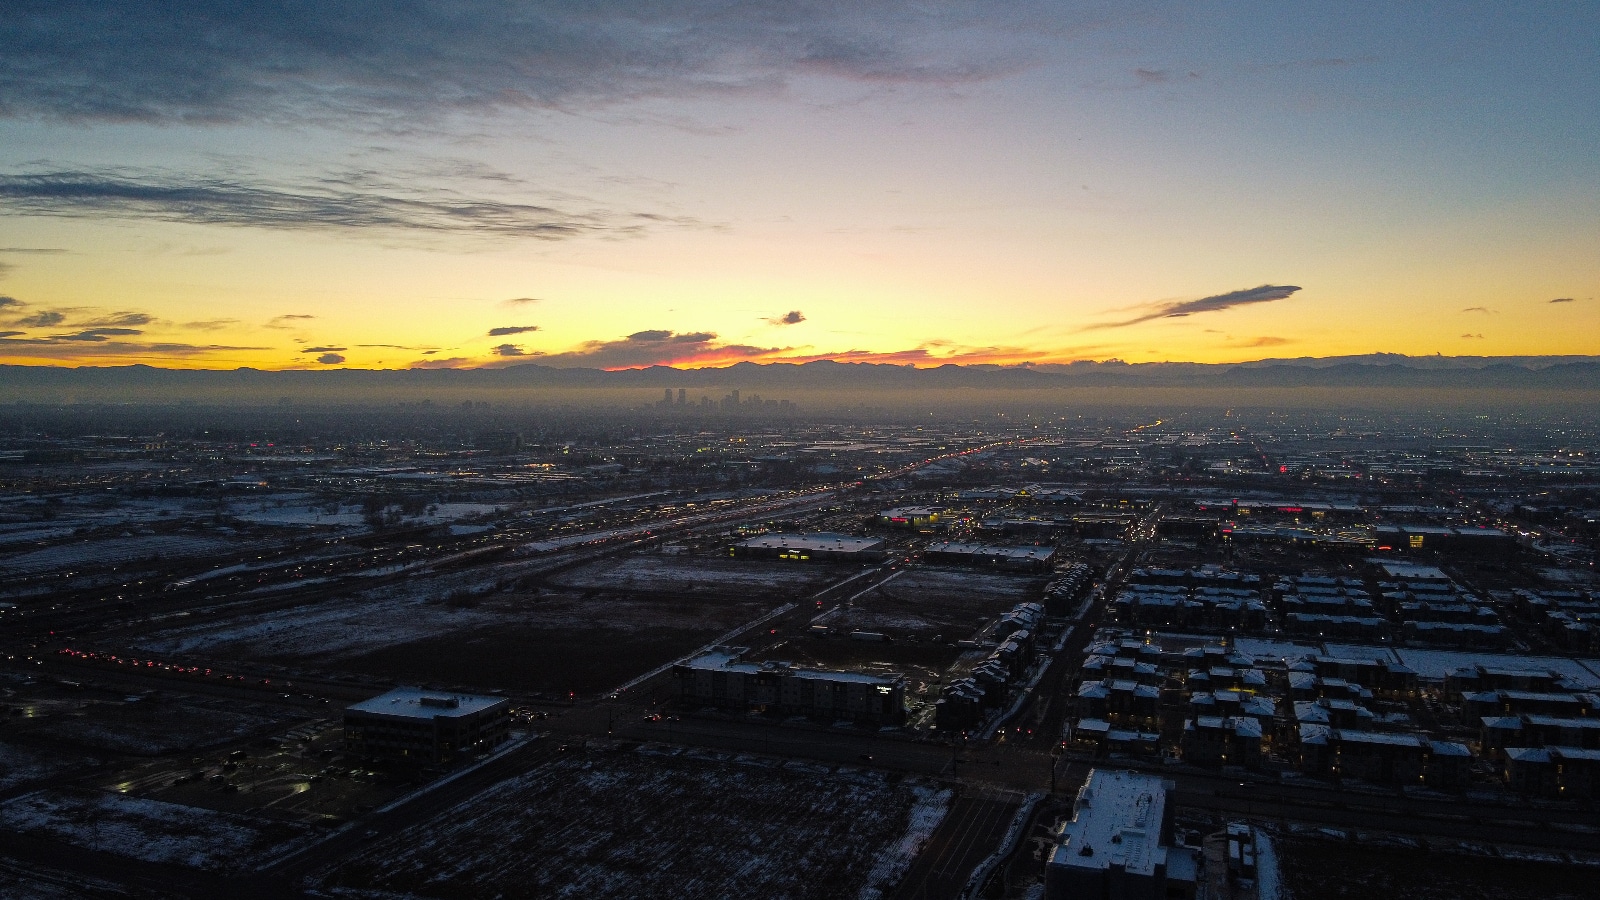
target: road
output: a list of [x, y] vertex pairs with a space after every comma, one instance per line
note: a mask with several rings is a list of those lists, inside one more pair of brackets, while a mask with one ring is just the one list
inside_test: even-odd
[[898, 888], [891, 896], [892, 900], [953, 900], [960, 895], [976, 866], [996, 851], [1024, 799], [1023, 794], [984, 787], [962, 790], [945, 817], [906, 872]]

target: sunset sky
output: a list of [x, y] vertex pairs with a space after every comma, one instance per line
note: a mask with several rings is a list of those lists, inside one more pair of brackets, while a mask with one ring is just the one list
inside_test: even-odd
[[906, 362], [1222, 361], [1381, 352], [1458, 355], [1600, 354], [1600, 3], [1209, 3], [549, 2], [545, 3], [85, 2], [5, 3], [0, 40], [0, 362], [193, 367], [629, 366], [818, 359]]

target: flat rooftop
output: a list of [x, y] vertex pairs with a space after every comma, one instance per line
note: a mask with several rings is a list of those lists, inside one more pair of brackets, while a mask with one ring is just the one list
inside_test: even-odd
[[1033, 559], [1048, 560], [1055, 554], [1055, 548], [1047, 546], [1011, 546], [966, 542], [947, 541], [930, 544], [925, 552], [961, 555], [998, 557], [1019, 560]]
[[399, 687], [381, 695], [349, 706], [345, 711], [427, 720], [442, 717], [451, 718], [472, 715], [509, 702], [505, 697], [471, 695], [409, 687]]
[[1438, 567], [1418, 564], [1399, 562], [1392, 562], [1380, 559], [1369, 559], [1368, 562], [1377, 563], [1389, 577], [1399, 579], [1411, 579], [1429, 581], [1450, 581], [1449, 576]]
[[1156, 776], [1126, 771], [1110, 771], [1095, 769], [1080, 791], [1075, 806], [1074, 818], [1062, 827], [1060, 845], [1052, 851], [1049, 865], [1104, 870], [1116, 863], [1134, 875], [1153, 876], [1156, 866], [1165, 864], [1167, 851], [1160, 843], [1168, 783]]
[[814, 680], [822, 680], [842, 683], [846, 682], [890, 687], [901, 683], [905, 680], [900, 676], [884, 676], [858, 672], [795, 667], [789, 663], [781, 661], [749, 662], [743, 661], [740, 657], [746, 648], [717, 647], [701, 655], [680, 661], [678, 665], [691, 669], [733, 672], [745, 675], [774, 674]]
[[885, 547], [883, 539], [871, 537], [858, 537], [834, 533], [819, 532], [806, 534], [794, 533], [777, 533], [755, 536], [736, 545], [748, 549], [790, 549], [816, 552], [855, 553], [876, 551]]

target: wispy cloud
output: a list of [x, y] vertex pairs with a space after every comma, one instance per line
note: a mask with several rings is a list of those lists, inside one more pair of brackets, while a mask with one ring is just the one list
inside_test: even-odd
[[780, 316], [768, 318], [766, 321], [774, 325], [793, 325], [798, 324], [806, 320], [805, 315], [799, 310], [792, 310]]
[[1552, 304], [1574, 303], [1576, 298], [1567, 297], [1562, 298], [1556, 298], [1549, 301]]
[[[555, 367], [632, 368], [660, 365], [687, 367], [721, 366], [741, 362], [779, 362], [800, 364], [825, 360], [927, 367], [951, 364], [985, 364], [1014, 366], [1066, 362], [1088, 358], [1107, 349], [1102, 346], [1051, 350], [1014, 346], [966, 346], [944, 340], [931, 340], [913, 348], [886, 351], [854, 349], [839, 351], [822, 351], [805, 347], [767, 347], [736, 343], [723, 343], [714, 332], [679, 333], [666, 330], [639, 331], [620, 339], [588, 341], [570, 350], [556, 353], [530, 352], [503, 355], [496, 347], [496, 355], [518, 356], [522, 362], [530, 361]], [[470, 363], [457, 360], [450, 367], [461, 367]]]
[[81, 333], [40, 337], [26, 337], [26, 332], [14, 331], [0, 332], [0, 356], [15, 359], [46, 359], [64, 361], [87, 361], [113, 359], [144, 359], [157, 361], [173, 357], [190, 357], [232, 352], [269, 351], [275, 348], [260, 346], [237, 346], [213, 344], [193, 344], [178, 342], [138, 342], [116, 339], [138, 335], [137, 330], [127, 329], [134, 334], [117, 335], [106, 332], [97, 335]]
[[1262, 285], [1254, 288], [1233, 291], [1192, 300], [1163, 303], [1144, 307], [1147, 312], [1127, 320], [1086, 326], [1090, 329], [1119, 328], [1162, 318], [1176, 318], [1221, 311], [1240, 306], [1271, 302], [1286, 299], [1302, 289], [1298, 286], [1280, 285]]
[[420, 360], [412, 363], [408, 368], [415, 369], [447, 369], [469, 367], [475, 362], [471, 359], [464, 357], [450, 357], [452, 358]]
[[505, 343], [494, 347], [491, 352], [495, 355], [505, 357], [525, 356], [529, 354], [521, 347], [509, 343]]
[[302, 348], [300, 352], [308, 354], [321, 354], [346, 352], [349, 349], [345, 347], [330, 347], [325, 346], [321, 347], [310, 347]]
[[275, 317], [265, 323], [263, 327], [282, 330], [298, 327], [299, 323], [314, 320], [316, 316], [309, 314], [284, 314]]
[[515, 298], [511, 298], [501, 301], [504, 305], [518, 306], [543, 302], [540, 298], [526, 297], [519, 297]]
[[487, 334], [492, 337], [508, 336], [532, 332], [539, 330], [539, 326], [533, 325], [526, 326], [509, 326], [495, 327], [490, 329]]
[[789, 348], [768, 348], [739, 344], [722, 344], [714, 332], [677, 333], [667, 330], [646, 330], [633, 333], [621, 339], [588, 341], [571, 350], [555, 353], [531, 353], [526, 356], [542, 364], [560, 367], [591, 367], [609, 369], [632, 368], [656, 365], [710, 365], [718, 363], [771, 358], [784, 352]]
[[1462, 313], [1470, 313], [1493, 314], [1497, 311], [1483, 306], [1473, 306], [1461, 310]]
[[215, 319], [186, 322], [179, 326], [183, 328], [202, 331], [213, 331], [222, 330], [238, 323], [238, 319]]
[[320, 355], [316, 358], [317, 362], [324, 365], [334, 365], [343, 363], [347, 360], [344, 356], [336, 352], [327, 352]]
[[[876, 83], [949, 85], [989, 79], [1025, 66], [1035, 52], [1029, 49], [1036, 9], [892, 0], [756, 0], [733, 4], [712, 0], [633, 4], [578, 3], [502, 4], [418, 0], [399, 7], [373, 0], [320, 4], [267, 0], [240, 5], [181, 0], [154, 6], [120, 0], [92, 3], [64, 0], [0, 17], [0, 116], [70, 120], [199, 124], [247, 121], [369, 123], [399, 127], [454, 112], [525, 108], [566, 110], [644, 98], [775, 91], [800, 74]], [[1069, 16], [1060, 10], [1047, 14], [1053, 27]], [[985, 31], [1009, 40], [985, 40]]]
[[144, 326], [155, 322], [156, 318], [148, 313], [129, 311], [119, 311], [78, 323], [90, 327], [121, 327]]
[[30, 328], [51, 327], [59, 325], [65, 322], [67, 317], [66, 312], [59, 310], [44, 310], [20, 318], [11, 323], [12, 324]]
[[307, 182], [282, 184], [184, 173], [119, 170], [63, 171], [0, 175], [0, 213], [75, 218], [113, 218], [285, 230], [383, 231], [443, 235], [559, 240], [585, 236], [631, 236], [661, 225], [700, 226], [698, 220], [649, 213], [571, 212], [545, 205], [467, 196], [451, 191], [372, 183], [365, 176], [342, 181], [330, 177]]
[[158, 318], [148, 313], [128, 310], [103, 311], [93, 307], [62, 307], [38, 310], [20, 314], [31, 305], [12, 297], [0, 298], [0, 311], [8, 311], [17, 317], [3, 322], [7, 325], [24, 328], [52, 328], [64, 325], [70, 327], [113, 334], [116, 329], [137, 328], [156, 323]]
[[104, 342], [116, 337], [140, 336], [144, 333], [141, 329], [111, 327], [113, 328], [102, 328], [88, 329], [69, 334], [51, 335], [49, 339], [54, 341], [75, 342]]
[[1480, 340], [1484, 339], [1484, 335], [1481, 333], [1465, 333], [1461, 335], [1461, 339], [1469, 339]]

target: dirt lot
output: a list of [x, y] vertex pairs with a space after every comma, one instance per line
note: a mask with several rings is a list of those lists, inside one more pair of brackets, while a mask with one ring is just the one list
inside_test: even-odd
[[639, 595], [680, 594], [702, 597], [721, 596], [763, 596], [779, 602], [799, 598], [859, 571], [859, 567], [789, 562], [773, 560], [735, 559], [711, 555], [679, 556], [646, 554], [605, 560], [562, 573], [550, 579], [550, 584], [561, 587]]
[[952, 645], [925, 643], [875, 643], [858, 641], [839, 636], [820, 638], [805, 636], [788, 640], [752, 655], [753, 661], [784, 660], [800, 666], [865, 672], [902, 674], [910, 678], [937, 679], [965, 652]]
[[902, 637], [916, 636], [924, 640], [939, 636], [951, 641], [971, 637], [985, 622], [1023, 602], [1037, 602], [1040, 598], [1045, 579], [1020, 575], [1005, 575], [955, 569], [919, 568], [906, 570], [853, 600], [849, 614], [829, 623], [843, 625], [853, 629], [878, 631]]
[[0, 805], [0, 827], [129, 858], [214, 870], [241, 871], [250, 869], [252, 860], [264, 854], [282, 851], [310, 834], [303, 827], [216, 812], [117, 793], [86, 790], [47, 790], [24, 795]]
[[670, 661], [779, 606], [784, 601], [767, 591], [746, 591], [734, 597], [670, 593], [624, 594], [566, 587], [447, 600], [417, 596], [378, 596], [170, 629], [140, 638], [140, 646], [170, 658], [221, 664], [221, 659], [246, 659], [311, 671], [359, 673], [409, 683], [456, 685], [477, 690], [501, 689], [565, 697], [569, 691], [582, 696], [606, 692], [661, 664]]
[[293, 710], [230, 699], [161, 692], [144, 697], [112, 697], [101, 691], [85, 691], [80, 699], [34, 703], [27, 707], [32, 713], [7, 723], [8, 737], [35, 744], [54, 741], [81, 750], [142, 755], [155, 755], [210, 747], [270, 731], [299, 717]]
[[742, 897], [791, 898], [880, 897], [898, 880], [948, 807], [949, 791], [866, 772], [835, 771], [815, 765], [710, 753], [655, 755], [647, 747], [638, 752], [577, 752], [559, 757], [530, 773], [502, 782], [447, 813], [363, 850], [328, 873], [323, 886], [344, 896], [377, 897], [402, 893], [432, 898], [511, 897]]
[[1321, 900], [1394, 897], [1410, 900], [1575, 900], [1600, 896], [1600, 869], [1552, 863], [1344, 843], [1300, 838], [1280, 838], [1276, 840], [1281, 862], [1283, 882], [1295, 900]]
[[340, 669], [408, 683], [456, 685], [476, 690], [505, 690], [562, 699], [573, 693], [580, 697], [603, 694], [656, 667], [685, 655], [745, 620], [756, 617], [758, 611], [741, 620], [738, 616], [704, 629], [661, 627], [648, 631], [614, 629], [601, 626], [583, 629], [514, 625], [446, 635], [382, 649], [340, 662]]
[[343, 752], [343, 727], [335, 720], [324, 720], [269, 739], [253, 741], [245, 747], [193, 757], [182, 755], [126, 768], [104, 778], [99, 785], [110, 791], [224, 813], [257, 815], [272, 819], [309, 824], [336, 824], [389, 801], [424, 778], [412, 767], [378, 762], [376, 771]]

